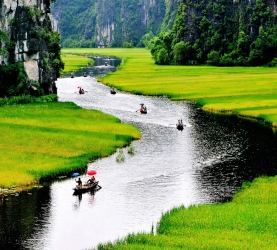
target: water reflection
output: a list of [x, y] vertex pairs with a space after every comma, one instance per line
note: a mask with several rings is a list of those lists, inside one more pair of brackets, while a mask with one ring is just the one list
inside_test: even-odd
[[[93, 109], [98, 109], [118, 117], [124, 122], [134, 124], [142, 131], [142, 139], [132, 143], [135, 149], [135, 154], [130, 156], [124, 148], [125, 162], [116, 163], [116, 154], [89, 164], [88, 168], [97, 169], [97, 178], [100, 182], [102, 189], [94, 194], [87, 193], [80, 196], [73, 196], [74, 179], [53, 182], [50, 187], [36, 190], [32, 196], [25, 194], [5, 200], [0, 205], [1, 213], [0, 218], [1, 244], [11, 250], [14, 243], [17, 248], [52, 250], [59, 249], [85, 249], [107, 241], [113, 241], [132, 232], [150, 231], [153, 226], [159, 221], [161, 214], [176, 206], [221, 202], [230, 200], [243, 181], [250, 180], [260, 175], [276, 175], [276, 137], [270, 129], [262, 127], [254, 123], [236, 118], [209, 114], [204, 112], [188, 102], [172, 102], [164, 98], [156, 98], [131, 95], [118, 91], [116, 95], [111, 95], [108, 87], [98, 83], [92, 76], [69, 79], [58, 79], [57, 84], [60, 101], [72, 101], [84, 108]], [[141, 102], [145, 103], [148, 108], [148, 115], [142, 115], [137, 111]], [[183, 131], [178, 131], [175, 126], [176, 121], [181, 118], [186, 125]], [[79, 95], [76, 90], [78, 85], [86, 90], [85, 95]], [[13, 220], [21, 224], [20, 228], [14, 227]], [[26, 204], [30, 204], [30, 208], [25, 208]], [[81, 228], [83, 233], [77, 233]], [[78, 241], [74, 236], [78, 235]]]
[[75, 77], [85, 76], [85, 77], [89, 76], [94, 77], [98, 76], [101, 77], [105, 76], [108, 72], [115, 72], [117, 67], [121, 64], [121, 59], [112, 57], [89, 56], [88, 57], [93, 59], [95, 63], [91, 66], [85, 67], [81, 67], [81, 69], [80, 70], [76, 70], [73, 72], [68, 73], [63, 76], [67, 78], [71, 76], [72, 75]]

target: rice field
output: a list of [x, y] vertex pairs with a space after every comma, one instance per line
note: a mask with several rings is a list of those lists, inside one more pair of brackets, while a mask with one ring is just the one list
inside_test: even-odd
[[46, 103], [6, 106], [0, 107], [0, 128], [1, 132], [0, 149], [0, 187], [8, 188], [23, 185], [29, 185], [35, 183], [44, 178], [52, 178], [61, 175], [67, 175], [77, 169], [84, 169], [89, 161], [112, 154], [119, 148], [123, 147], [130, 144], [132, 140], [140, 138], [140, 132], [133, 126], [121, 123], [119, 119], [101, 112], [92, 110], [86, 110], [79, 107], [72, 103], [65, 103], [52, 102]]
[[232, 112], [244, 116], [263, 119], [277, 127], [277, 69], [265, 67], [224, 67], [202, 66], [175, 66], [177, 65], [163, 66], [155, 65], [151, 57], [150, 51], [142, 48], [133, 48], [129, 49], [121, 48], [89, 49], [63, 49], [62, 51], [66, 54], [72, 51], [76, 54], [102, 55], [115, 56], [122, 58], [123, 62], [116, 73], [110, 74], [99, 80], [105, 84], [115, 86], [117, 89], [127, 91], [136, 94], [166, 96], [173, 100], [189, 100], [196, 103], [206, 110], [218, 112]]
[[93, 60], [89, 58], [82, 56], [70, 53], [66, 54], [62, 53], [61, 58], [64, 63], [65, 61], [65, 66], [63, 72], [64, 73], [68, 73], [76, 71], [81, 69], [81, 67], [86, 66], [89, 64], [93, 64]]

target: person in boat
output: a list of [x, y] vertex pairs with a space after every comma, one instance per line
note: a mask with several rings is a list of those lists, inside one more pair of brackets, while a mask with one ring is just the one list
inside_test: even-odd
[[80, 176], [77, 181], [75, 180], [77, 184], [77, 186], [75, 187], [80, 188], [82, 187], [82, 182]]
[[96, 182], [95, 176], [93, 175], [87, 182], [88, 184], [92, 184]]
[[146, 112], [147, 110], [146, 106], [142, 105], [141, 106], [140, 111], [142, 112]]

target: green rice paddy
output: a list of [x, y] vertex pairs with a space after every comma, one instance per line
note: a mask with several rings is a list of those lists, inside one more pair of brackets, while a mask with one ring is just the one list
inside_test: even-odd
[[[277, 69], [262, 67], [238, 67], [222, 68], [207, 66], [159, 66], [154, 64], [149, 51], [135, 48], [136, 49], [74, 49], [74, 53], [116, 56], [122, 58], [123, 62], [119, 69], [116, 73], [110, 74], [100, 80], [105, 84], [136, 94], [153, 95], [164, 95], [173, 100], [190, 100], [200, 105], [203, 109], [215, 112], [226, 112], [254, 118], [261, 118], [277, 127]], [[245, 183], [243, 187], [235, 196], [231, 202], [221, 204], [205, 205], [175, 208], [163, 215], [157, 227], [157, 232], [149, 233], [132, 234], [114, 243], [100, 244], [96, 249], [129, 249], [145, 249], [149, 250], [164, 249], [168, 250], [183, 249], [248, 250], [257, 250], [264, 249], [271, 250], [276, 249], [277, 235], [277, 226], [276, 222], [277, 216], [277, 177], [261, 177], [250, 183]], [[63, 49], [63, 53], [67, 53], [67, 49]]]
[[86, 110], [79, 107], [72, 103], [67, 103], [49, 102], [49, 103], [18, 105], [0, 107], [0, 128], [1, 132], [0, 149], [0, 188], [7, 188], [16, 186], [33, 184], [44, 178], [52, 178], [61, 175], [65, 175], [77, 169], [84, 169], [89, 161], [112, 154], [119, 148], [130, 144], [132, 140], [140, 138], [140, 133], [137, 128], [127, 124], [122, 124], [119, 119], [101, 112], [92, 110]]
[[76, 55], [71, 53], [65, 54], [63, 53], [61, 57], [62, 61], [65, 62], [65, 66], [63, 72], [64, 73], [68, 73], [76, 71], [82, 69], [80, 68], [86, 66], [89, 64], [93, 64], [93, 60], [91, 58], [83, 57], [85, 56]]

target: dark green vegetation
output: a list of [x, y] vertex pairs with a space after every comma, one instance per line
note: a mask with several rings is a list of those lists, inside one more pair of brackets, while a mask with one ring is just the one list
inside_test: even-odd
[[159, 64], [202, 64], [206, 63], [219, 66], [232, 66], [236, 65], [245, 66], [252, 66], [263, 65], [276, 66], [277, 62], [277, 18], [276, 14], [266, 0], [258, 0], [249, 2], [228, 0], [198, 1], [182, 0], [181, 1], [175, 23], [172, 31], [160, 33], [155, 39], [151, 41], [151, 52], [156, 63]]
[[157, 233], [130, 235], [122, 240], [118, 240], [116, 243], [100, 244], [97, 249], [99, 250], [116, 249], [145, 249], [149, 250], [162, 249], [172, 250], [179, 249], [219, 249], [238, 250], [245, 249], [258, 250], [262, 249], [267, 250], [272, 250], [276, 249], [277, 236], [276, 232], [277, 228], [276, 219], [277, 197], [277, 177], [264, 177], [256, 179], [253, 183], [245, 184], [241, 190], [235, 196], [232, 201], [224, 204], [192, 206], [188, 208], [181, 207], [173, 209], [162, 216], [157, 228]]
[[0, 128], [1, 132], [0, 151], [0, 163], [1, 167], [0, 176], [0, 187], [11, 187], [36, 183], [42, 179], [54, 178], [61, 175], [67, 175], [76, 170], [84, 170], [88, 162], [114, 153], [116, 149], [130, 144], [132, 140], [140, 138], [140, 132], [133, 126], [126, 124], [122, 124], [119, 119], [96, 110], [85, 110], [72, 103], [47, 102], [47, 99], [42, 99], [33, 104], [7, 105], [0, 107]]
[[9, 97], [0, 98], [0, 106], [11, 105], [21, 104], [38, 103], [44, 103], [56, 101], [58, 100], [58, 96], [56, 94], [53, 94], [49, 95], [45, 95], [38, 97], [28, 95], [24, 95]]
[[21, 63], [17, 63], [8, 65], [4, 65], [0, 66], [0, 97], [10, 96], [25, 95], [30, 93], [29, 87], [29, 83], [27, 75], [25, 71], [23, 63], [19, 62]]
[[58, 25], [61, 36], [61, 43], [63, 47], [71, 48], [102, 47], [142, 47], [146, 46], [149, 39], [156, 35], [162, 30], [166, 30], [172, 27], [176, 15], [179, 0], [161, 1], [114, 0], [77, 0], [73, 2], [68, 0], [58, 0], [51, 8], [51, 13], [54, 19], [58, 21]]

